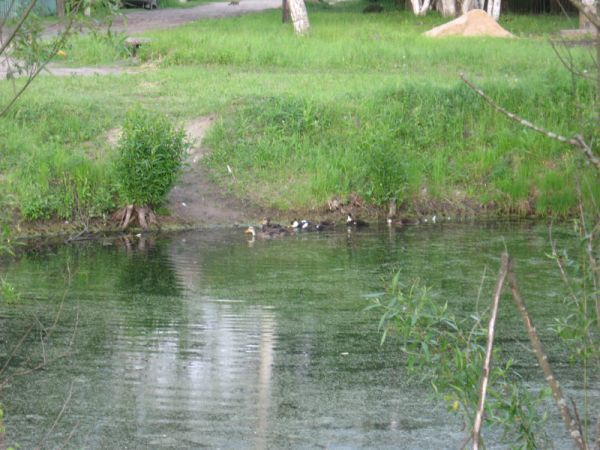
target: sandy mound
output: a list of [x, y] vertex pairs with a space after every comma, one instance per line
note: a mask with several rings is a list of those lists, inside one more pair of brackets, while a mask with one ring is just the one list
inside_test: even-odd
[[481, 36], [504, 37], [513, 37], [513, 35], [502, 27], [491, 17], [484, 11], [479, 9], [474, 9], [452, 21], [427, 31], [425, 35], [431, 37], [458, 36]]

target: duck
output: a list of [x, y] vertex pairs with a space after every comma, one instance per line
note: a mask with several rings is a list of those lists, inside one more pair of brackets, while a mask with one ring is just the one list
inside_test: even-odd
[[309, 232], [314, 231], [320, 231], [318, 225], [311, 222], [303, 218], [300, 222], [301, 226], [301, 230]]
[[347, 227], [354, 227], [358, 228], [367, 227], [369, 226], [369, 223], [365, 221], [358, 219], [354, 219], [351, 214], [352, 213], [348, 213], [346, 223]]
[[387, 222], [388, 226], [402, 227], [402, 226], [419, 224], [419, 220], [417, 219], [409, 219], [407, 218], [395, 219], [392, 217], [388, 216], [387, 218]]
[[281, 230], [285, 229], [282, 225], [274, 223], [271, 223], [270, 218], [265, 216], [262, 220], [261, 225], [261, 231], [266, 232], [273, 230]]
[[330, 230], [335, 228], [335, 222], [325, 221], [319, 221], [315, 226], [316, 230], [319, 231]]
[[306, 219], [299, 220], [295, 219], [290, 223], [290, 227], [295, 230], [310, 231], [323, 231], [329, 229], [334, 229], [335, 223], [327, 221], [322, 221], [314, 223]]
[[278, 238], [288, 235], [288, 231], [284, 228], [276, 228], [264, 230], [257, 231], [254, 226], [250, 226], [243, 232], [252, 235], [252, 238], [256, 238], [256, 237], [264, 239], [269, 239]]

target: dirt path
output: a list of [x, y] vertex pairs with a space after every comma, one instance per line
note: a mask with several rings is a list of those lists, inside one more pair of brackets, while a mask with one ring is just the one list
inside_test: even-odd
[[248, 202], [234, 198], [224, 193], [208, 179], [208, 174], [201, 164], [201, 159], [209, 150], [202, 145], [202, 139], [214, 120], [214, 117], [201, 117], [188, 123], [185, 128], [188, 138], [194, 143], [188, 153], [186, 164], [182, 177], [170, 193], [168, 199], [168, 208], [175, 220], [197, 226], [234, 225], [256, 223], [265, 212]]
[[[113, 31], [124, 32], [130, 36], [154, 29], [165, 29], [202, 19], [211, 19], [227, 17], [277, 8], [281, 6], [281, 0], [241, 0], [238, 5], [231, 5], [227, 2], [216, 2], [189, 8], [174, 8], [147, 10], [134, 10], [126, 12], [121, 16], [116, 17], [111, 28]], [[57, 25], [46, 28], [45, 33], [50, 34], [55, 34], [61, 29]]]

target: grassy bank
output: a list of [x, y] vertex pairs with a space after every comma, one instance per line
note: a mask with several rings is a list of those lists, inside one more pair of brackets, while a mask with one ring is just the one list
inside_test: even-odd
[[[360, 15], [363, 4], [311, 8], [311, 36], [298, 40], [276, 11], [216, 21], [202, 21], [172, 30], [149, 33], [153, 43], [143, 47], [138, 59], [143, 73], [99, 77], [63, 78], [41, 77], [12, 112], [0, 122], [0, 133], [6, 137], [1, 164], [0, 192], [3, 203], [17, 208], [26, 219], [70, 218], [104, 214], [119, 203], [111, 161], [114, 151], [106, 142], [107, 131], [121, 124], [125, 112], [134, 104], [166, 112], [176, 122], [215, 112], [219, 118], [207, 141], [213, 152], [206, 162], [223, 188], [262, 204], [287, 209], [319, 207], [334, 196], [343, 199], [354, 192], [371, 204], [383, 205], [395, 197], [409, 212], [486, 205], [502, 213], [568, 215], [576, 205], [575, 175], [584, 181], [586, 199], [600, 201], [600, 182], [578, 166], [579, 156], [568, 148], [520, 127], [494, 112], [458, 80], [458, 72], [464, 72], [507, 108], [567, 136], [580, 131], [590, 140], [598, 133], [597, 124], [590, 120], [594, 93], [593, 84], [584, 80], [573, 81], [548, 44], [547, 33], [575, 24], [552, 17], [505, 17], [504, 25], [521, 38], [508, 40], [451, 38], [438, 41], [421, 37], [422, 32], [443, 21], [437, 14], [418, 19], [406, 12], [391, 12], [380, 15]], [[124, 63], [120, 37], [109, 39], [88, 36], [75, 39], [66, 52], [69, 65]], [[591, 71], [587, 50], [574, 48], [572, 56], [581, 67]], [[3, 97], [9, 86], [3, 81]]]

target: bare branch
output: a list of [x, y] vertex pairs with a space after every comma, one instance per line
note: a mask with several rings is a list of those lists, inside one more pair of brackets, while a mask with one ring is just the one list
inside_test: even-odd
[[[0, 112], [0, 118], [9, 110], [37, 76], [47, 65], [50, 61], [65, 44], [73, 24], [74, 19], [74, 15], [72, 15], [60, 38], [56, 40], [50, 53], [48, 58], [37, 66], [30, 75], [28, 79], [18, 92], [13, 97], [9, 103]], [[0, 54], [2, 54], [1, 50]]]
[[549, 238], [550, 244], [552, 251], [552, 256], [558, 266], [562, 281], [569, 290], [569, 294], [573, 301], [577, 301], [576, 295], [566, 273], [564, 265], [560, 256], [557, 251], [556, 242], [553, 237], [552, 229], [553, 227], [553, 222], [551, 222], [549, 228]]
[[50, 428], [46, 433], [43, 438], [39, 441], [36, 447], [36, 450], [43, 448], [44, 444], [48, 437], [52, 432], [62, 417], [72, 396], [74, 382], [71, 383], [68, 394], [63, 404], [61, 409], [54, 422]]
[[14, 373], [4, 379], [0, 384], [0, 391], [5, 387], [10, 384], [11, 380], [15, 378], [33, 373], [43, 369], [51, 364], [56, 361], [69, 356], [73, 355], [73, 352], [65, 352], [53, 358], [40, 363], [28, 369], [22, 370]]
[[[589, 74], [577, 69], [573, 60], [571, 53], [567, 50], [568, 57], [569, 61], [566, 61], [556, 45], [557, 44], [554, 40], [550, 40], [551, 46], [555, 54], [564, 67], [572, 74], [578, 77], [583, 78], [594, 81], [595, 77]], [[560, 44], [567, 49], [567, 47], [565, 38], [561, 38]]]
[[600, 172], [600, 158], [594, 155], [590, 146], [586, 143], [581, 135], [576, 135], [572, 138], [568, 138], [556, 133], [547, 130], [507, 110], [498, 104], [484, 92], [468, 80], [466, 78], [463, 73], [460, 73], [460, 77], [465, 84], [480, 96], [495, 109], [505, 115], [512, 120], [522, 125], [548, 137], [563, 143], [569, 144], [580, 149], [583, 153], [589, 162], [595, 166]]
[[35, 5], [37, 0], [31, 0], [27, 7], [24, 11], [19, 21], [11, 32], [6, 40], [0, 48], [0, 54], [4, 54], [4, 52], [9, 45], [16, 36], [28, 17], [31, 13]]
[[80, 424], [80, 422], [77, 422], [67, 437], [67, 438], [63, 444], [59, 449], [60, 450], [61, 450], [66, 447], [68, 443], [69, 443]]
[[556, 403], [564, 423], [576, 445], [581, 450], [587, 450], [588, 448], [583, 436], [580, 431], [580, 425], [572, 416], [559, 384], [553, 373], [546, 354], [543, 349], [541, 341], [532, 322], [520, 292], [514, 272], [509, 259], [507, 278], [512, 294], [513, 300], [521, 316], [528, 333], [531, 345], [547, 382], [551, 389], [553, 397]]
[[501, 266], [494, 293], [491, 314], [488, 327], [488, 335], [486, 349], [486, 354], [482, 371], [483, 373], [480, 387], [478, 407], [475, 416], [472, 434], [473, 446], [473, 450], [478, 450], [480, 442], [480, 432], [483, 420], [486, 393], [489, 380], [495, 330], [495, 326], [498, 312], [500, 297], [508, 271], [508, 253], [502, 253]]
[[[32, 330], [34, 326], [33, 322], [15, 346], [12, 351], [10, 355], [5, 362], [4, 366], [0, 369], [0, 375], [2, 375], [7, 368], [10, 362], [17, 352], [21, 347], [25, 339], [28, 337]], [[0, 391], [2, 386], [0, 383]]]

